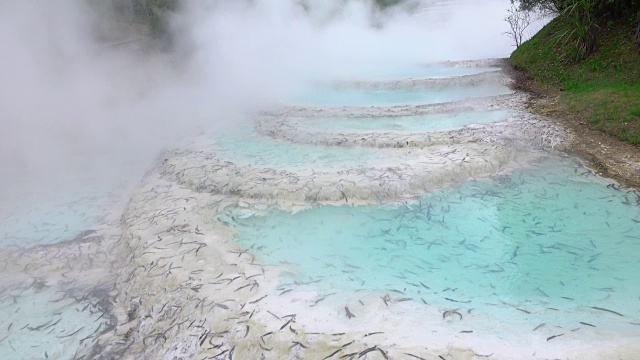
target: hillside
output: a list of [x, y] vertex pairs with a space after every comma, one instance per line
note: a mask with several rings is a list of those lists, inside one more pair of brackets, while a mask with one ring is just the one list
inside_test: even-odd
[[529, 106], [531, 111], [554, 119], [569, 128], [574, 135], [573, 140], [567, 147], [568, 151], [579, 155], [603, 175], [613, 178], [633, 187], [640, 187], [640, 50], [634, 41], [636, 19], [600, 20], [595, 51], [585, 59], [577, 61], [574, 42], [563, 41], [561, 37], [571, 31], [570, 19], [559, 16], [512, 53], [510, 64], [518, 87], [533, 94]]
[[565, 115], [580, 119], [584, 126], [602, 131], [630, 144], [640, 145], [640, 51], [634, 40], [636, 19], [601, 20], [597, 34], [596, 51], [584, 60], [577, 62], [574, 42], [563, 40], [563, 35], [571, 31], [571, 25], [564, 16], [560, 16], [552, 21], [530, 40], [513, 52], [511, 62], [515, 69], [522, 71], [528, 79], [528, 88], [535, 92], [555, 96], [557, 100], [557, 111]]

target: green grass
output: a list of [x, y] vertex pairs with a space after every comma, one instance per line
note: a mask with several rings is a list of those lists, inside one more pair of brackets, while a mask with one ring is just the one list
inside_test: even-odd
[[561, 16], [552, 21], [530, 40], [526, 42], [512, 54], [511, 61], [515, 68], [523, 71], [538, 83], [545, 85], [559, 92], [559, 104], [565, 111], [585, 119], [586, 124], [635, 145], [640, 145], [640, 51], [633, 42], [634, 20], [601, 21], [598, 37], [596, 52], [581, 62], [577, 62], [574, 43], [559, 38], [559, 34], [564, 34], [571, 25]]

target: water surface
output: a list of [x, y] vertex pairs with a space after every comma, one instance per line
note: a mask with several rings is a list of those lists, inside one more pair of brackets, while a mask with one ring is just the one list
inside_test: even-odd
[[323, 167], [345, 164], [350, 164], [361, 166], [367, 162], [385, 156], [382, 150], [357, 147], [337, 147], [301, 144], [289, 142], [289, 141], [276, 139], [261, 135], [247, 127], [240, 129], [230, 130], [223, 135], [214, 137], [215, 143], [211, 146], [219, 156], [238, 165], [287, 169], [307, 168], [316, 166]]
[[470, 124], [482, 124], [503, 121], [509, 117], [510, 111], [486, 111], [484, 112], [468, 112], [448, 114], [433, 114], [417, 116], [397, 117], [363, 118], [315, 118], [302, 120], [302, 124], [307, 127], [320, 130], [343, 131], [383, 131], [387, 130], [400, 131], [444, 131], [457, 129]]
[[399, 79], [443, 78], [464, 76], [468, 75], [472, 75], [500, 70], [498, 68], [484, 67], [462, 67], [434, 65], [423, 65], [391, 66], [384, 68], [372, 67], [374, 68], [364, 66], [349, 75], [349, 79], [360, 80], [376, 80]]
[[53, 288], [45, 288], [31, 287], [26, 289], [13, 290], [0, 295], [0, 358], [7, 360], [30, 359], [72, 359], [78, 349], [78, 344], [82, 341], [93, 341], [87, 337], [108, 330], [107, 324], [110, 319], [97, 308], [87, 303], [80, 304], [73, 298], [65, 296], [65, 292], [57, 291]]
[[4, 188], [0, 192], [0, 196], [3, 200], [0, 209], [0, 247], [18, 246], [23, 247], [52, 244], [71, 239], [83, 231], [89, 229], [98, 223], [104, 215], [108, 213], [108, 206], [117, 198], [118, 189], [123, 186], [116, 184], [105, 184], [97, 179], [92, 183], [77, 183], [71, 182], [58, 186], [29, 183], [22, 185]]
[[[239, 229], [238, 241], [246, 247], [251, 247], [264, 262], [286, 265], [294, 272], [296, 281], [321, 280], [308, 287], [316, 291], [363, 290], [382, 292], [440, 306], [469, 307], [507, 320], [515, 315], [504, 308], [522, 307], [525, 311], [516, 313], [523, 316], [550, 316], [550, 321], [560, 319], [571, 323], [599, 321], [598, 316], [612, 316], [607, 326], [640, 319], [640, 283], [634, 275], [640, 273], [640, 193], [620, 189], [571, 160], [553, 157], [532, 166], [488, 182], [472, 181], [459, 187], [433, 193], [408, 206], [319, 207], [293, 214], [275, 209], [259, 215], [231, 209], [223, 218]], [[595, 306], [620, 312], [624, 317], [594, 309]]]
[[458, 101], [470, 98], [494, 96], [509, 94], [513, 92], [508, 88], [499, 84], [488, 84], [481, 86], [468, 86], [452, 87], [441, 89], [413, 90], [376, 90], [345, 88], [338, 89], [331, 87], [320, 87], [301, 96], [295, 102], [300, 104], [322, 106], [342, 106], [347, 105], [356, 106], [379, 105], [420, 104], [430, 104], [446, 102]]

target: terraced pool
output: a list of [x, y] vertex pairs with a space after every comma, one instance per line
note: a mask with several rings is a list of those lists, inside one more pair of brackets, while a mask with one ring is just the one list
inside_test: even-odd
[[257, 133], [247, 126], [230, 131], [222, 135], [214, 137], [215, 142], [212, 147], [216, 154], [226, 160], [231, 161], [238, 165], [284, 169], [291, 169], [306, 168], [310, 166], [319, 167], [326, 167], [349, 164], [356, 166], [364, 165], [368, 161], [388, 156], [384, 151], [377, 149], [371, 149], [356, 147], [331, 147], [301, 144], [271, 138]]
[[79, 342], [88, 341], [88, 337], [98, 332], [109, 330], [109, 317], [103, 317], [103, 312], [96, 307], [89, 304], [78, 304], [74, 298], [65, 296], [64, 292], [57, 291], [53, 288], [40, 288], [36, 286], [18, 289], [2, 294], [0, 305], [0, 322], [3, 332], [0, 343], [0, 358], [5, 359], [70, 359], [75, 358]]
[[410, 90], [375, 90], [347, 88], [339, 89], [331, 87], [320, 87], [306, 93], [294, 100], [297, 104], [320, 106], [343, 106], [347, 105], [356, 106], [379, 105], [416, 104], [430, 104], [462, 100], [477, 97], [485, 97], [509, 94], [514, 92], [508, 88], [499, 84], [487, 84], [480, 86], [459, 86], [442, 89]]
[[47, 245], [69, 240], [98, 223], [103, 216], [108, 213], [108, 208], [118, 195], [119, 184], [103, 184], [97, 178], [93, 184], [77, 184], [71, 183], [56, 187], [50, 187], [46, 185], [38, 186], [31, 184], [27, 184], [13, 188], [3, 188], [0, 194], [4, 200], [0, 207], [0, 247], [27, 247], [35, 245]]
[[294, 214], [278, 210], [256, 213], [232, 208], [221, 218], [239, 229], [237, 240], [244, 246], [252, 249], [265, 262], [284, 266], [294, 274], [293, 278], [282, 280], [309, 284], [304, 289], [324, 293], [342, 291], [372, 291], [441, 306], [472, 308], [497, 324], [521, 316], [566, 327], [579, 326], [581, 322], [604, 328], [623, 328], [640, 335], [640, 301], [640, 288], [634, 274], [640, 272], [640, 261], [636, 256], [640, 251], [640, 193], [620, 188], [615, 184], [604, 180], [573, 160], [553, 156], [507, 175], [498, 176], [487, 182], [471, 181], [459, 187], [433, 193], [405, 206], [333, 206], [317, 207]]
[[432, 78], [444, 78], [471, 75], [495, 71], [499, 71], [499, 69], [494, 67], [478, 67], [446, 66], [434, 64], [419, 65], [396, 66], [390, 66], [386, 68], [362, 66], [353, 73], [349, 74], [348, 78], [355, 79], [392, 79], [405, 78], [409, 79]]
[[332, 131], [385, 131], [389, 130], [396, 131], [418, 132], [425, 131], [443, 131], [456, 129], [471, 124], [482, 124], [503, 121], [507, 119], [510, 115], [510, 111], [495, 110], [497, 111], [473, 112], [468, 112], [445, 114], [432, 114], [419, 116], [399, 117], [355, 118], [319, 118], [305, 119], [301, 120], [301, 124], [312, 129]]

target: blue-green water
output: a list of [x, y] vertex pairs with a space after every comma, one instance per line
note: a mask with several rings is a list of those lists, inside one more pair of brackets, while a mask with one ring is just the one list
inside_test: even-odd
[[94, 341], [93, 336], [107, 330], [109, 316], [103, 316], [102, 311], [87, 303], [78, 303], [73, 297], [64, 297], [65, 293], [54, 288], [38, 289], [19, 289], [1, 293], [0, 298], [0, 356], [3, 360], [36, 359], [73, 359], [78, 349], [78, 345], [83, 338], [87, 342]]
[[52, 244], [72, 239], [83, 231], [92, 228], [107, 212], [107, 208], [116, 196], [117, 185], [112, 184], [107, 186], [97, 181], [94, 185], [83, 184], [79, 185], [70, 184], [56, 188], [50, 188], [44, 185], [37, 189], [33, 184], [27, 185], [22, 188], [5, 188], [0, 192], [0, 196], [3, 200], [0, 206], [0, 247], [10, 247], [14, 246], [25, 247], [36, 245]]
[[242, 165], [283, 169], [318, 167], [346, 164], [363, 165], [364, 162], [374, 159], [379, 159], [383, 154], [381, 150], [356, 147], [332, 147], [292, 143], [288, 141], [276, 139], [261, 135], [249, 129], [245, 128], [227, 131], [224, 135], [214, 136], [215, 142], [213, 146], [216, 153], [222, 158], [238, 165]]
[[300, 96], [297, 100], [298, 103], [310, 105], [325, 106], [337, 106], [350, 105], [355, 106], [378, 105], [411, 104], [429, 104], [456, 101], [477, 97], [483, 97], [503, 95], [512, 93], [512, 91], [506, 87], [498, 84], [490, 84], [481, 86], [455, 87], [443, 89], [413, 90], [378, 90], [356, 89], [351, 88], [347, 89], [338, 89], [327, 87], [316, 89]]
[[[640, 269], [640, 193], [617, 189], [574, 161], [553, 157], [529, 167], [487, 182], [472, 181], [458, 187], [431, 194], [408, 206], [319, 207], [293, 214], [284, 211], [272, 210], [258, 216], [233, 209], [220, 218], [239, 228], [238, 241], [255, 252], [264, 262], [289, 266], [296, 274], [296, 280], [322, 280], [309, 286], [319, 291], [354, 290], [380, 291], [444, 306], [462, 305], [479, 309], [509, 303], [526, 307], [531, 312], [559, 309], [566, 311], [590, 309], [599, 315], [606, 314], [592, 306], [612, 309], [624, 314], [627, 321], [640, 318], [640, 285], [636, 277]], [[582, 314], [582, 321], [590, 321], [589, 317]]]
[[479, 124], [503, 121], [509, 117], [510, 111], [487, 111], [485, 112], [470, 112], [447, 114], [433, 114], [417, 116], [397, 117], [363, 118], [322, 118], [304, 119], [303, 124], [307, 127], [321, 130], [344, 131], [375, 131], [379, 130], [410, 131], [440, 131], [451, 130], [471, 124]]
[[355, 79], [410, 79], [433, 78], [441, 78], [454, 77], [477, 74], [500, 70], [496, 68], [482, 67], [453, 67], [433, 65], [419, 65], [397, 66], [398, 65], [381, 68], [377, 68], [363, 67], [349, 74], [349, 77]]

